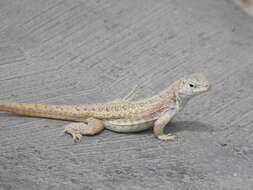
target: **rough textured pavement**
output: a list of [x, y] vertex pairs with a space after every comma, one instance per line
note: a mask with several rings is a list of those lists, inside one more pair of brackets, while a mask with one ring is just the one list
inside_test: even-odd
[[17, 116], [0, 112], [0, 190], [25, 189], [51, 189], [116, 190], [134, 189], [189, 190], [253, 190], [253, 41], [253, 19], [244, 13], [228, 0], [114, 0], [18, 0], [14, 1], [0, 0], [0, 100], [17, 101], [40, 103], [75, 104], [107, 101], [125, 95], [133, 85], [140, 84], [139, 97], [149, 96], [156, 93], [181, 76], [194, 72], [202, 72], [209, 78], [213, 85], [212, 91], [193, 99], [186, 108], [167, 128], [179, 137], [176, 142], [161, 142], [153, 137], [152, 130], [136, 134], [119, 134], [106, 131], [95, 137], [84, 137], [81, 142], [74, 144], [69, 135], [61, 136], [62, 126], [69, 122]]

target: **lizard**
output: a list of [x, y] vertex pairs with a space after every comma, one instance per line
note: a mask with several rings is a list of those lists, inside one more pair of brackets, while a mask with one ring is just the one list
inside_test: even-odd
[[83, 135], [96, 135], [106, 128], [112, 131], [125, 133], [142, 131], [153, 127], [154, 134], [158, 139], [166, 141], [175, 140], [176, 136], [169, 133], [165, 134], [164, 130], [165, 126], [173, 119], [178, 112], [182, 110], [190, 99], [195, 96], [208, 91], [212, 86], [202, 73], [193, 73], [193, 74], [186, 76], [180, 78], [156, 95], [135, 101], [135, 91], [137, 87], [133, 88], [125, 97], [104, 103], [79, 105], [64, 105], [42, 104], [33, 104], [14, 102], [0, 101], [0, 111], [5, 111], [20, 115], [35, 117], [39, 117], [73, 121], [75, 121], [66, 125], [63, 132], [71, 135], [75, 142], [76, 141], [80, 140]]

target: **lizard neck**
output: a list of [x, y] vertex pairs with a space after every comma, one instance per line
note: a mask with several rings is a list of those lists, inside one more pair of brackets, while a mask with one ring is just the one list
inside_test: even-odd
[[137, 103], [145, 104], [149, 109], [153, 109], [154, 111], [158, 111], [162, 109], [162, 110], [167, 109], [175, 109], [176, 111], [180, 111], [187, 103], [190, 98], [190, 96], [183, 95], [179, 93], [180, 87], [181, 89], [181, 84], [182, 80], [178, 80], [157, 95], [153, 96], [154, 97], [147, 98]]
[[182, 110], [187, 103], [191, 97], [191, 96], [179, 93], [181, 87], [182, 81], [180, 78], [179, 80], [175, 82], [170, 86], [166, 89], [160, 93], [160, 98], [161, 96], [164, 101], [164, 104], [170, 105], [174, 106], [177, 111], [178, 111]]
[[179, 95], [177, 93], [176, 98], [176, 104], [178, 108], [179, 111], [181, 111], [185, 106], [188, 102], [191, 96], [183, 95], [185, 96]]

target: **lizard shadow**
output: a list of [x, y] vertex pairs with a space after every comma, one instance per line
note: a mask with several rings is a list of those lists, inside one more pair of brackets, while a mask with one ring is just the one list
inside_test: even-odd
[[37, 118], [42, 119], [57, 120], [59, 119], [44, 118], [40, 117], [35, 117], [31, 116], [21, 115], [13, 113], [4, 112], [0, 112], [0, 119], [1, 117], [4, 118], [8, 118], [6, 119], [10, 118], [8, 119], [19, 118], [24, 118], [22, 119], [27, 118], [36, 118], [39, 119]]
[[180, 121], [172, 122], [167, 125], [165, 129], [165, 132], [178, 133], [176, 132], [185, 131], [190, 131], [207, 132], [211, 132], [213, 131], [213, 127], [202, 122], [198, 121], [190, 120], [192, 121]]
[[[181, 131], [189, 131], [208, 132], [213, 132], [213, 127], [202, 122], [198, 121], [190, 120], [192, 121], [173, 121], [167, 124], [164, 131], [166, 133], [177, 133]], [[4, 117], [8, 116], [10, 118], [24, 117], [20, 115], [10, 113], [0, 112], [0, 117]], [[151, 129], [143, 130], [145, 131], [135, 132], [136, 133], [129, 132], [129, 134], [146, 134], [153, 133], [153, 128], [149, 128]], [[24, 116], [27, 117], [30, 117], [28, 116]]]
[[4, 112], [0, 111], [0, 117], [4, 117], [5, 118], [10, 117], [8, 118], [17, 117], [26, 117], [28, 116], [24, 116], [13, 113]]
[[[164, 132], [167, 133], [175, 133], [175, 134], [181, 131], [190, 131], [207, 132], [211, 132], [213, 131], [213, 127], [202, 122], [198, 121], [177, 121], [173, 122], [170, 122], [170, 123], [166, 125]], [[152, 128], [150, 129], [146, 129], [148, 130], [132, 133], [130, 134], [146, 134], [153, 133], [153, 129]]]

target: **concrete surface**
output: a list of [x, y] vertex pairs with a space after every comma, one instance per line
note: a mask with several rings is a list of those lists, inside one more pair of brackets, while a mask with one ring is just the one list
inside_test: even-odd
[[159, 91], [181, 76], [194, 72], [203, 72], [209, 78], [213, 85], [212, 91], [191, 101], [187, 107], [167, 128], [179, 137], [176, 142], [161, 142], [154, 138], [151, 131], [134, 134], [119, 134], [106, 131], [95, 137], [85, 137], [76, 145], [69, 136], [61, 136], [62, 126], [69, 122], [63, 121], [23, 117], [0, 112], [0, 190], [25, 189], [51, 189], [116, 190], [134, 189], [189, 190], [253, 190], [253, 38], [253, 20], [228, 0], [88, 0], [0, 0], [0, 100], [46, 103], [69, 104], [100, 102], [124, 96], [134, 84], [140, 84], [139, 97], [149, 96]]

